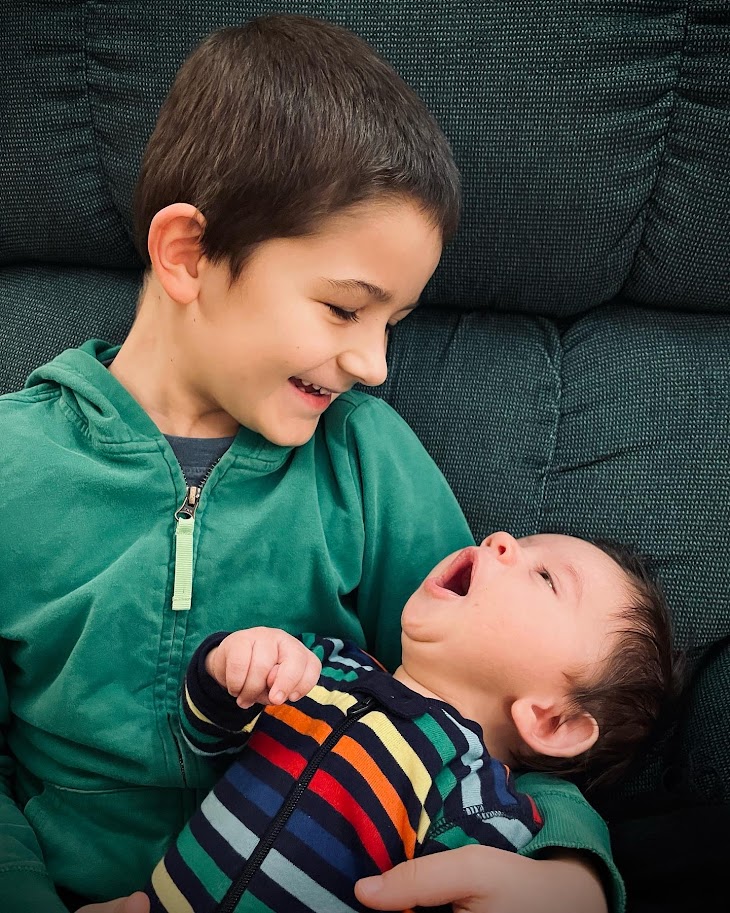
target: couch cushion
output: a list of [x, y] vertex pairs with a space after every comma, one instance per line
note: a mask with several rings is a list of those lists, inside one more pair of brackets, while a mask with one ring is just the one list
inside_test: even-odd
[[78, 345], [87, 338], [98, 337], [121, 342], [131, 325], [140, 283], [140, 272], [44, 266], [37, 265], [0, 269], [0, 394], [21, 388], [31, 371], [68, 347]]
[[638, 302], [707, 310], [730, 307], [730, 233], [723, 229], [730, 198], [730, 13], [720, 0], [700, 4], [664, 0], [623, 9], [610, 0], [588, 5], [579, 0], [551, 4], [487, 2], [457, 5], [409, 0], [391, 4], [362, 0], [347, 5], [329, 0], [289, 3], [176, 0], [52, 4], [31, 0], [5, 13], [8, 26], [0, 90], [7, 103], [0, 120], [0, 166], [6, 178], [0, 215], [3, 262], [49, 261], [126, 267], [136, 262], [129, 235], [131, 193], [142, 149], [177, 66], [194, 44], [213, 28], [240, 23], [263, 12], [290, 9], [350, 25], [389, 58], [425, 99], [451, 138], [464, 179], [465, 205], [461, 232], [428, 291], [427, 300], [444, 304], [568, 315], [614, 297], [623, 287]]
[[727, 514], [730, 471], [730, 316], [699, 316], [637, 309], [618, 300], [583, 316], [561, 332], [554, 321], [532, 316], [419, 312], [397, 327], [391, 348], [391, 376], [376, 393], [388, 399], [413, 426], [449, 480], [478, 539], [499, 528], [521, 536], [550, 529], [586, 537], [611, 538], [636, 547], [653, 558], [668, 597], [675, 622], [677, 645], [689, 650], [690, 665], [698, 674], [678, 734], [660, 741], [642, 759], [621, 791], [612, 791], [606, 811], [624, 817], [627, 801], [653, 804], [730, 802], [730, 646], [715, 646], [730, 635], [730, 545]]

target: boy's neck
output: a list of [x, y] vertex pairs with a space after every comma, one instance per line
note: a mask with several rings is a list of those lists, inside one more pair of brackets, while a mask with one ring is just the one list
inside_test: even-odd
[[155, 292], [154, 284], [147, 282], [136, 319], [126, 339], [109, 368], [110, 372], [147, 413], [163, 434], [181, 437], [216, 438], [236, 435], [239, 427], [238, 422], [214, 404], [206, 402], [196, 395], [185, 369], [185, 353], [178, 351], [175, 342], [174, 322], [169, 319], [169, 302]]
[[417, 693], [429, 698], [435, 699], [451, 705], [464, 717], [477, 723], [482, 727], [483, 740], [491, 756], [505, 763], [511, 764], [513, 759], [513, 747], [516, 741], [516, 733], [513, 725], [500, 705], [495, 702], [480, 700], [478, 715], [461, 700], [459, 695], [452, 694], [447, 688], [439, 688], [438, 692], [431, 689], [411, 676], [401, 664], [393, 673], [393, 677]]

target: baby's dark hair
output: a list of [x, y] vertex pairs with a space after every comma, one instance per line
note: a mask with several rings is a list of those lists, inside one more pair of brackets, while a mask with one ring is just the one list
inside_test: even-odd
[[627, 576], [626, 602], [616, 615], [619, 623], [612, 652], [592, 676], [567, 675], [571, 688], [568, 713], [588, 713], [597, 721], [600, 735], [591, 748], [575, 758], [555, 758], [531, 752], [520, 753], [516, 759], [518, 768], [576, 777], [586, 790], [594, 790], [614, 782], [626, 772], [640, 747], [650, 739], [658, 721], [678, 696], [681, 688], [683, 661], [673, 648], [671, 617], [665, 597], [646, 559], [622, 545], [604, 540], [591, 540], [594, 544], [615, 561]]
[[175, 202], [188, 202], [201, 211], [206, 222], [201, 241], [202, 253], [213, 262], [227, 262], [234, 281], [257, 245], [269, 239], [303, 236], [316, 232], [323, 219], [363, 202], [412, 200], [448, 241], [458, 227], [461, 181], [447, 140], [419, 97], [367, 43], [341, 26], [298, 15], [271, 15], [213, 33], [185, 60], [163, 105], [143, 158], [134, 201], [135, 233], [140, 255], [149, 267], [147, 240], [151, 220], [158, 211]]

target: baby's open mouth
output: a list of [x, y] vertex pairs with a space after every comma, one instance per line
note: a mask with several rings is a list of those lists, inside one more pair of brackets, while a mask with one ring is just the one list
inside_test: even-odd
[[464, 596], [468, 594], [471, 583], [474, 560], [474, 552], [472, 548], [467, 548], [459, 554], [446, 571], [436, 582], [438, 586], [451, 592], [458, 596]]

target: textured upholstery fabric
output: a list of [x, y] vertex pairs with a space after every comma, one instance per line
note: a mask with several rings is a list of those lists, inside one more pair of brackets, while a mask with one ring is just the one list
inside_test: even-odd
[[[693, 909], [719, 849], [697, 852], [698, 828], [728, 846], [726, 822], [730, 801], [730, 487], [730, 7], [726, 0], [551, 1], [310, 0], [296, 4], [213, 0], [3, 3], [0, 19], [0, 391], [19, 386], [31, 367], [91, 334], [120, 341], [132, 320], [140, 270], [130, 233], [131, 195], [139, 159], [160, 103], [183, 56], [210, 30], [281, 9], [315, 15], [348, 25], [377, 47], [422, 95], [450, 137], [463, 175], [465, 204], [461, 229], [425, 295], [427, 306], [399, 327], [391, 345], [391, 376], [377, 394], [387, 397], [415, 429], [451, 481], [477, 536], [500, 527], [523, 534], [550, 529], [626, 540], [655, 557], [671, 603], [680, 644], [687, 647], [697, 676], [679, 724], [668, 730], [623, 786], [602, 801], [614, 834], [617, 859], [628, 877], [630, 911]], [[663, 869], [656, 848], [666, 847]]]
[[178, 0], [174, 2], [122, 2], [52, 3], [29, 0], [4, 7], [7, 24], [0, 93], [8, 102], [0, 164], [12, 190], [0, 211], [1, 263], [42, 259], [74, 264], [126, 267], [136, 263], [129, 230], [131, 190], [142, 149], [178, 63], [205, 33], [267, 11], [293, 9], [350, 25], [386, 55], [424, 97], [451, 139], [463, 174], [466, 202], [461, 232], [428, 292], [428, 300], [444, 304], [569, 315], [610, 299], [623, 289], [640, 303], [705, 310], [729, 307], [730, 238], [724, 229], [730, 166], [727, 131], [729, 50], [726, 2], [640, 0], [629, 7], [613, 2], [442, 2], [431, 0], [284, 3]]

